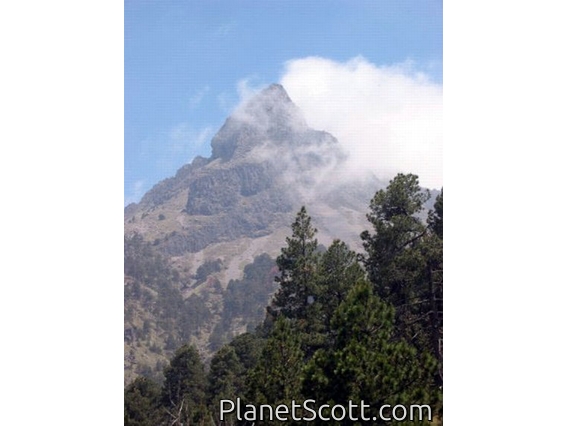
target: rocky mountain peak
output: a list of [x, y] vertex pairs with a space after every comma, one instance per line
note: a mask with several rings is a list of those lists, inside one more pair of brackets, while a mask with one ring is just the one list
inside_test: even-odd
[[294, 126], [299, 124], [303, 127], [307, 127], [300, 109], [292, 102], [282, 85], [276, 84], [272, 84], [260, 92], [245, 103], [241, 110], [237, 110], [235, 114], [236, 118], [248, 122], [252, 120], [258, 125], [263, 125], [270, 127], [279, 123]]
[[263, 99], [268, 102], [292, 103], [292, 102], [283, 86], [275, 83], [262, 90], [256, 98], [256, 99], [261, 100]]
[[[312, 129], [307, 124], [300, 109], [295, 105], [281, 85], [272, 84], [254, 96], [234, 111], [211, 141], [212, 153], [210, 158], [199, 157], [179, 170], [175, 177], [164, 180], [145, 195], [138, 208], [128, 209], [128, 217], [135, 217], [137, 210], [161, 212], [164, 222], [156, 224], [156, 245], [165, 253], [176, 256], [198, 252], [211, 244], [244, 237], [255, 238], [270, 235], [277, 229], [288, 225], [294, 212], [299, 206], [325, 194], [330, 188], [328, 176], [335, 173], [346, 157], [337, 140], [329, 133]], [[149, 229], [145, 223], [133, 222], [132, 227], [138, 229]], [[165, 239], [158, 229], [168, 227], [169, 235]], [[171, 210], [175, 204], [177, 211], [174, 218]]]
[[272, 84], [251, 98], [235, 111], [226, 121], [211, 143], [212, 149], [212, 159], [220, 159], [227, 161], [235, 157], [241, 157], [255, 147], [267, 143], [280, 145], [298, 140], [298, 135], [304, 133], [309, 129], [301, 111], [292, 101], [283, 87], [278, 84]]

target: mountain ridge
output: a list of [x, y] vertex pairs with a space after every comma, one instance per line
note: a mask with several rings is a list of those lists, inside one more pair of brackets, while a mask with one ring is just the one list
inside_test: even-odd
[[287, 225], [294, 210], [298, 208], [296, 200], [306, 201], [310, 192], [317, 191], [318, 179], [338, 166], [346, 157], [337, 140], [331, 134], [309, 128], [299, 108], [293, 103], [281, 85], [273, 84], [252, 98], [230, 116], [211, 141], [212, 153], [209, 158], [197, 157], [189, 164], [180, 168], [174, 177], [163, 180], [146, 193], [139, 203], [125, 207], [126, 231], [146, 232], [145, 226], [135, 225], [137, 213], [141, 220], [168, 203], [177, 208], [175, 223], [171, 223], [169, 233], [153, 236], [161, 250], [169, 255], [180, 256], [187, 252], [198, 252], [210, 244], [242, 237], [258, 237], [266, 235], [278, 227]]

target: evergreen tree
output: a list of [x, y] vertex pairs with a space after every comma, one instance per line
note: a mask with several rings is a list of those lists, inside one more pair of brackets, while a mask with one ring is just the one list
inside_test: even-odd
[[265, 340], [256, 334], [250, 333], [245, 333], [238, 336], [231, 341], [229, 345], [233, 347], [241, 365], [244, 367], [244, 373], [254, 368], [258, 362], [265, 343]]
[[[252, 371], [256, 366], [262, 351], [264, 340], [250, 333], [245, 333], [238, 336], [230, 343], [219, 350], [212, 359], [208, 379], [209, 388], [208, 399], [211, 412], [214, 413], [216, 424], [220, 424], [220, 399], [228, 399], [237, 402], [237, 398], [241, 398], [241, 412], [248, 400], [249, 384]], [[236, 425], [237, 421], [235, 412], [224, 416], [223, 425]]]
[[323, 254], [318, 268], [316, 303], [320, 306], [321, 318], [325, 334], [329, 332], [332, 317], [335, 311], [344, 300], [355, 283], [361, 280], [364, 276], [364, 271], [357, 261], [357, 254], [349, 249], [346, 243], [339, 240], [334, 240], [330, 247]]
[[315, 237], [317, 230], [311, 224], [311, 219], [303, 205], [296, 217], [295, 221], [292, 225], [292, 236], [286, 238], [287, 246], [281, 249], [281, 255], [275, 260], [281, 274], [274, 279], [281, 285], [273, 299], [273, 306], [269, 313], [274, 314], [281, 313], [288, 318], [298, 320], [306, 320], [308, 308], [315, 295], [315, 277], [317, 269], [317, 261], [318, 257], [316, 251], [318, 243]]
[[137, 377], [131, 384], [126, 387], [124, 394], [124, 426], [154, 426], [158, 423], [161, 416], [160, 405], [160, 388], [156, 383], [149, 379], [144, 377]]
[[[211, 362], [210, 370], [208, 376], [208, 383], [209, 405], [215, 415], [216, 424], [221, 424], [220, 415], [220, 400], [229, 400], [236, 402], [238, 397], [243, 397], [244, 386], [243, 373], [244, 368], [238, 358], [234, 348], [230, 345], [226, 345], [219, 350], [214, 356]], [[236, 414], [232, 413], [225, 417], [222, 424], [227, 425], [236, 425]]]
[[442, 345], [443, 337], [443, 191], [436, 199], [434, 206], [434, 210], [429, 212], [428, 221], [429, 233], [423, 244], [423, 252], [424, 256], [427, 260], [427, 266], [425, 280], [428, 285], [428, 325], [431, 331], [430, 336], [430, 344], [438, 362], [438, 373], [436, 379], [436, 383], [441, 387], [443, 382], [443, 373], [442, 369], [443, 359], [443, 350]]
[[[291, 320], [280, 315], [276, 320], [270, 336], [265, 345], [258, 363], [249, 376], [248, 401], [252, 401], [258, 406], [262, 404], [268, 404], [274, 407], [281, 404], [287, 404], [291, 411], [291, 400], [301, 404], [300, 381], [304, 355], [301, 349], [299, 335], [294, 331]], [[256, 424], [270, 424], [270, 422], [264, 421]]]
[[429, 196], [420, 189], [417, 175], [398, 174], [389, 184], [386, 190], [381, 190], [377, 192], [370, 205], [371, 212], [367, 216], [373, 227], [374, 233], [366, 231], [361, 235], [367, 256], [362, 258], [373, 286], [375, 294], [394, 306], [399, 337], [403, 338], [422, 350], [429, 339], [425, 334], [423, 309], [425, 292], [424, 273], [427, 267], [421, 248], [422, 239], [427, 235], [427, 226], [416, 216], [423, 210], [423, 204]]
[[398, 174], [389, 184], [387, 189], [377, 192], [370, 205], [371, 213], [367, 216], [373, 227], [374, 233], [366, 231], [361, 235], [367, 255], [362, 258], [375, 292], [381, 298], [394, 306], [395, 312], [396, 334], [422, 352], [428, 352], [436, 357], [439, 367], [436, 383], [441, 387], [442, 286], [442, 196], [437, 198], [434, 211], [428, 214], [428, 224], [423, 223], [417, 215], [423, 210], [423, 203], [429, 198], [429, 193], [421, 190], [417, 176]]
[[330, 338], [330, 325], [332, 316], [342, 301], [344, 301], [353, 284], [364, 277], [364, 271], [357, 261], [357, 254], [349, 249], [347, 245], [339, 240], [334, 240], [330, 247], [322, 253], [318, 260], [316, 272], [312, 278], [311, 285], [313, 296], [308, 296], [308, 306], [305, 323], [300, 323], [298, 329], [302, 344], [302, 348], [307, 359], [311, 358], [317, 350], [329, 346]]
[[426, 227], [416, 215], [422, 211], [424, 202], [429, 198], [429, 193], [425, 193], [420, 189], [418, 177], [412, 174], [398, 174], [389, 184], [386, 190], [381, 190], [376, 193], [370, 204], [370, 212], [367, 217], [374, 229], [374, 235], [365, 230], [361, 235], [367, 255], [363, 260], [376, 294], [380, 297], [397, 306], [407, 302], [410, 296], [408, 284], [412, 277], [407, 273], [412, 259], [405, 255], [408, 249], [415, 247], [426, 231]]
[[429, 212], [428, 219], [428, 224], [431, 230], [441, 239], [443, 239], [443, 188], [441, 192], [437, 197], [434, 206], [434, 210]]
[[169, 366], [165, 368], [164, 373], [165, 379], [162, 390], [162, 405], [165, 409], [168, 421], [175, 425], [188, 424], [206, 424], [210, 420], [208, 414], [205, 404], [205, 392], [206, 384], [204, 366], [196, 349], [192, 346], [184, 345], [176, 351], [174, 356]]
[[[327, 403], [331, 405], [339, 404], [347, 407], [350, 401], [359, 405], [363, 401], [370, 406], [366, 416], [378, 413], [379, 408], [385, 404], [436, 404], [439, 396], [437, 392], [432, 390], [431, 377], [435, 368], [435, 361], [427, 354], [418, 354], [417, 350], [403, 341], [397, 341], [394, 334], [394, 309], [373, 294], [371, 284], [366, 281], [360, 281], [350, 292], [347, 298], [336, 311], [332, 321], [332, 330], [335, 336], [332, 346], [328, 349], [319, 350], [307, 364], [302, 388], [306, 398], [312, 398], [320, 404]], [[372, 421], [369, 417], [369, 421], [361, 421], [362, 424], [383, 424], [380, 419]], [[341, 424], [352, 424], [347, 419]]]

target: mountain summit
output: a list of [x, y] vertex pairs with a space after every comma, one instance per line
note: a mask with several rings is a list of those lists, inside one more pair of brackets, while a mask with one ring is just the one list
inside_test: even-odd
[[262, 146], [281, 147], [287, 149], [291, 149], [300, 145], [309, 145], [322, 142], [332, 144], [338, 142], [326, 132], [317, 132], [308, 127], [301, 111], [291, 100], [282, 86], [277, 84], [273, 84], [259, 93], [239, 108], [231, 115], [211, 142], [212, 152], [211, 160], [220, 159], [227, 161], [244, 156], [256, 147]]
[[291, 133], [299, 133], [307, 131], [308, 127], [299, 108], [293, 103], [282, 86], [277, 84], [273, 84], [259, 93], [238, 109], [226, 122], [211, 142], [212, 150], [212, 159], [220, 158], [226, 161], [235, 156], [242, 156], [257, 144], [269, 138], [272, 142], [283, 143], [290, 143], [296, 140]]
[[212, 153], [211, 158], [196, 157], [192, 163], [181, 168], [173, 178], [166, 179], [155, 186], [144, 196], [139, 204], [128, 206], [125, 212], [127, 223], [126, 230], [148, 235], [165, 254], [177, 256], [199, 252], [211, 244], [234, 240], [242, 237], [255, 238], [271, 234], [276, 229], [288, 225], [294, 212], [316, 193], [320, 192], [318, 186], [326, 175], [334, 171], [346, 157], [335, 138], [327, 132], [311, 129], [306, 123], [301, 111], [291, 100], [281, 85], [273, 84], [254, 96], [232, 114], [211, 141]]

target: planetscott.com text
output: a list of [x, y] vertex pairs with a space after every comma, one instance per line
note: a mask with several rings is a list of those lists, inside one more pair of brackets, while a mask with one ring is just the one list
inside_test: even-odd
[[311, 399], [306, 400], [301, 403], [292, 400], [290, 404], [283, 404], [275, 406], [247, 404], [243, 405], [238, 397], [236, 401], [228, 400], [220, 400], [220, 421], [225, 420], [227, 415], [235, 413], [238, 420], [257, 421], [287, 421], [291, 419], [295, 421], [313, 421], [317, 419], [325, 421], [340, 421], [346, 419], [353, 421], [375, 421], [380, 419], [385, 421], [424, 420], [432, 421], [431, 407], [427, 405], [392, 405], [386, 404], [374, 409], [363, 401], [356, 404], [349, 400], [348, 406], [327, 404], [317, 405], [315, 400]]

